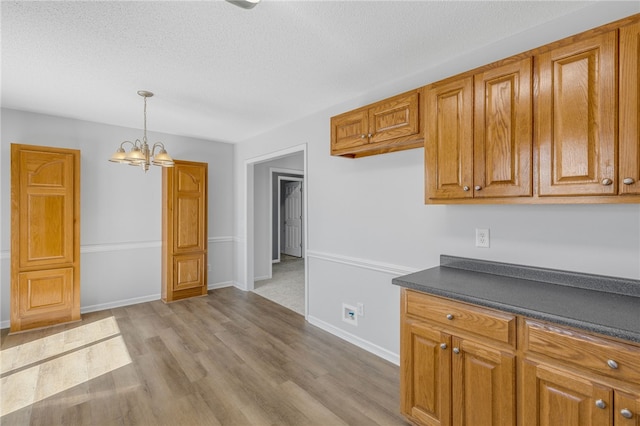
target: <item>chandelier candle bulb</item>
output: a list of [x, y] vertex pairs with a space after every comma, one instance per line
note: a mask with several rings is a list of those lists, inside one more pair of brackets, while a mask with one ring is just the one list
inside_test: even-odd
[[[154, 95], [152, 92], [141, 90], [136, 93], [144, 98], [144, 131], [142, 141], [137, 138], [134, 142], [128, 141], [123, 141], [119, 147], [108, 161], [127, 164], [134, 166], [141, 166], [145, 173], [149, 170], [149, 164], [162, 167], [174, 167], [174, 162], [171, 156], [167, 152], [162, 142], [156, 142], [150, 150], [147, 140], [147, 116], [146, 112], [147, 98]], [[127, 153], [124, 148], [125, 144], [131, 144], [131, 150]], [[157, 148], [159, 153], [155, 154]]]

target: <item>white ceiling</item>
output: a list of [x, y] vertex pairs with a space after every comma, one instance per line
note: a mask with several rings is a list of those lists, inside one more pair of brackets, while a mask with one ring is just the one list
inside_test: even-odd
[[449, 59], [588, 6], [586, 1], [553, 2], [527, 1], [470, 2], [454, 1], [287, 1], [265, 0], [253, 9], [245, 10], [221, 0], [199, 1], [53, 1], [2, 2], [2, 107], [12, 108], [130, 127], [142, 128], [142, 99], [135, 94], [138, 89], [150, 90], [157, 95], [148, 101], [148, 130], [234, 143], [358, 96], [401, 76], [417, 73]]

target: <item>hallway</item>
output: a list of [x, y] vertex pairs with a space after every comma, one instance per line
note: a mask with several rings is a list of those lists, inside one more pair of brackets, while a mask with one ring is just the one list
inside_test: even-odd
[[301, 315], [305, 315], [304, 308], [305, 286], [304, 263], [304, 258], [295, 257], [282, 254], [280, 262], [272, 265], [272, 279], [257, 281], [255, 284], [254, 292], [259, 295], [283, 306]]

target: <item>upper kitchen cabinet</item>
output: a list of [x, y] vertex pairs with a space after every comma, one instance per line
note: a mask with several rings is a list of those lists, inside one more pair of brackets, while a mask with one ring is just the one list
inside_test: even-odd
[[359, 157], [420, 147], [424, 145], [423, 128], [420, 110], [420, 90], [413, 90], [331, 118], [331, 156]]
[[616, 119], [617, 115], [616, 95], [617, 67], [617, 31], [613, 31], [551, 50], [538, 56], [538, 78], [539, 90], [536, 116], [539, 159], [539, 196], [612, 195], [617, 193]]
[[425, 87], [426, 126], [425, 151], [425, 204], [516, 203], [640, 203], [640, 14], [629, 17], [429, 85]]
[[532, 62], [531, 57], [491, 67], [478, 73], [431, 85], [426, 87], [427, 135], [425, 143], [425, 175], [426, 203], [440, 203], [463, 199], [532, 196], [532, 99]]
[[619, 170], [618, 177], [620, 195], [640, 195], [640, 79], [640, 21], [620, 28], [619, 77], [619, 107]]

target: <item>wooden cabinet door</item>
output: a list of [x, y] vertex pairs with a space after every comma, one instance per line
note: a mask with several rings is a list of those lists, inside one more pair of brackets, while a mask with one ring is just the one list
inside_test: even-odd
[[619, 123], [619, 144], [620, 148], [619, 165], [619, 193], [623, 195], [628, 194], [640, 194], [640, 22], [633, 24], [620, 29], [620, 51], [619, 55], [620, 73], [619, 112], [620, 116]]
[[454, 337], [452, 343], [453, 347], [452, 364], [452, 409], [454, 426], [512, 426], [516, 425], [515, 408], [515, 357], [513, 353], [505, 352], [475, 342]]
[[401, 95], [376, 104], [369, 108], [369, 125], [370, 143], [377, 143], [418, 134], [420, 129], [419, 124], [419, 95], [417, 91], [406, 95]]
[[75, 150], [11, 144], [11, 193], [12, 203], [11, 218], [12, 226], [11, 239], [12, 243], [11, 270], [11, 331], [16, 332], [80, 319], [80, 152]]
[[405, 319], [402, 323], [401, 346], [401, 408], [403, 413], [425, 425], [434, 426], [449, 426], [451, 417], [450, 397], [451, 393], [451, 336], [423, 323]]
[[552, 367], [525, 360], [523, 364], [522, 391], [522, 413], [521, 417], [523, 426], [612, 426], [612, 415], [613, 393], [612, 389], [589, 380]]
[[358, 147], [369, 143], [369, 115], [367, 109], [360, 109], [346, 113], [331, 118], [331, 148], [332, 154], [351, 148]]
[[539, 153], [539, 196], [589, 195], [613, 195], [617, 193], [617, 101], [617, 31], [607, 33], [541, 54], [538, 58], [538, 78], [539, 94], [536, 119], [537, 125], [537, 142]]
[[166, 302], [207, 294], [207, 190], [208, 170], [207, 163], [188, 162], [177, 160], [173, 168], [163, 168], [163, 248], [162, 299]]
[[614, 393], [614, 426], [640, 426], [640, 394], [631, 394], [616, 390]]
[[474, 83], [475, 94], [474, 157], [474, 197], [511, 197], [532, 195], [532, 94], [532, 58], [527, 58], [520, 61], [491, 69], [476, 75]]
[[425, 201], [442, 199], [469, 198], [473, 197], [473, 117], [473, 82], [472, 77], [451, 81], [441, 84], [429, 86], [426, 90], [427, 128], [427, 136], [425, 142], [425, 188], [426, 192]]

